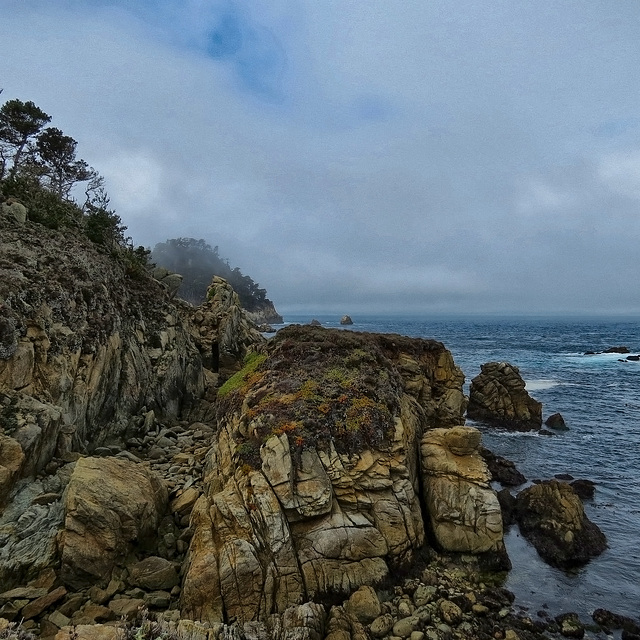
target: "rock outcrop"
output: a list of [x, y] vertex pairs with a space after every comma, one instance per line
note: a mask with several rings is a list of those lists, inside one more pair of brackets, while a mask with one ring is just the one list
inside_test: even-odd
[[61, 578], [65, 584], [76, 589], [93, 585], [106, 586], [117, 563], [123, 564], [133, 544], [142, 546], [146, 542], [152, 549], [158, 526], [167, 506], [168, 496], [166, 488], [160, 478], [140, 465], [129, 461], [110, 458], [83, 458], [77, 462], [65, 494], [64, 504], [65, 516], [64, 530], [60, 539], [61, 555]]
[[568, 483], [555, 480], [551, 480], [530, 486], [517, 495], [515, 515], [521, 532], [534, 546], [542, 558], [551, 565], [563, 568], [568, 568], [582, 565], [592, 558], [602, 553], [606, 548], [606, 538], [599, 528], [586, 517], [582, 502], [574, 490]]
[[238, 296], [225, 279], [215, 276], [207, 291], [207, 299], [201, 306], [194, 309], [192, 317], [194, 327], [192, 335], [201, 355], [204, 366], [215, 374], [220, 374], [224, 380], [240, 369], [249, 350], [255, 351], [265, 340], [247, 314], [242, 309]]
[[[212, 446], [205, 471], [205, 492], [193, 508], [191, 523], [193, 533], [181, 599], [183, 616], [212, 622], [233, 619], [243, 621], [260, 620], [310, 599], [322, 602], [383, 581], [392, 570], [410, 567], [425, 542], [424, 517], [420, 503], [420, 441], [427, 428], [458, 425], [464, 412], [463, 377], [441, 343], [392, 335], [363, 334], [294, 325], [279, 332], [263, 355], [221, 388], [219, 433]], [[483, 551], [499, 545], [493, 538]]]
[[490, 487], [491, 474], [479, 452], [481, 433], [473, 427], [457, 426], [449, 429], [440, 428], [427, 431], [421, 441], [424, 494], [432, 531], [440, 547], [448, 551], [477, 554], [488, 552], [502, 556], [504, 568], [510, 568], [504, 547], [501, 509], [495, 492]]
[[353, 321], [349, 315], [345, 315], [341, 317], [340, 324], [342, 325], [353, 325]]
[[481, 366], [481, 373], [471, 381], [469, 403], [467, 410], [467, 418], [507, 429], [524, 431], [538, 429], [542, 426], [542, 407], [541, 403], [532, 398], [525, 389], [525, 383], [520, 375], [517, 367], [505, 362], [490, 362]]

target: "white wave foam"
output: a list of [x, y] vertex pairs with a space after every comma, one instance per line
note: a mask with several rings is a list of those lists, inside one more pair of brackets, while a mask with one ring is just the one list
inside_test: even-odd
[[528, 391], [537, 391], [554, 387], [560, 385], [561, 383], [560, 381], [549, 379], [539, 379], [537, 380], [529, 380], [525, 381], [525, 386]]

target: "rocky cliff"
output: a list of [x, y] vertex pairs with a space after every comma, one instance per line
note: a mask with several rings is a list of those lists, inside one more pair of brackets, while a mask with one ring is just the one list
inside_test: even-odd
[[142, 605], [187, 630], [193, 619], [217, 631], [210, 637], [355, 638], [412, 617], [398, 628], [403, 634], [425, 629], [431, 619], [469, 625], [457, 604], [442, 604], [428, 588], [407, 605], [383, 608], [370, 587], [384, 587], [437, 553], [473, 555], [492, 568], [505, 566], [500, 510], [479, 450], [479, 431], [461, 426], [467, 401], [462, 391], [464, 377], [443, 344], [431, 340], [293, 326], [266, 342], [239, 307], [236, 295], [224, 280], [213, 279], [205, 304], [197, 308], [172, 298], [170, 288], [147, 273], [129, 272], [125, 264], [87, 241], [80, 231], [55, 232], [4, 212], [0, 250], [0, 427], [0, 618], [19, 620], [48, 639], [63, 628], [131, 618]]
[[182, 616], [210, 622], [265, 620], [271, 615], [311, 599], [325, 603], [348, 595], [363, 585], [376, 585], [415, 562], [431, 534], [437, 547], [454, 552], [503, 555], [500, 509], [485, 466], [477, 451], [479, 432], [470, 428], [451, 429], [453, 438], [444, 433], [462, 421], [466, 400], [461, 390], [463, 377], [447, 350], [438, 342], [391, 335], [363, 334], [296, 325], [281, 331], [259, 356], [220, 389], [218, 433], [207, 456], [203, 494], [193, 508], [191, 524], [194, 534], [189, 552], [181, 600]]

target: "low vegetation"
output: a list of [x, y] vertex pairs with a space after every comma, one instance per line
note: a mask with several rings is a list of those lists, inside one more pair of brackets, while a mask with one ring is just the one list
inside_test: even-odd
[[242, 419], [251, 425], [251, 437], [240, 439], [236, 451], [242, 462], [255, 467], [259, 462], [259, 447], [271, 437], [286, 434], [293, 452], [299, 454], [305, 447], [324, 447], [331, 441], [339, 452], [355, 452], [371, 446], [381, 446], [392, 437], [399, 409], [398, 400], [401, 381], [392, 371], [378, 345], [365, 334], [350, 332], [329, 332], [321, 328], [314, 329], [292, 326], [280, 331], [275, 338], [269, 355], [255, 359], [221, 388], [220, 395], [226, 400], [221, 405], [222, 411], [244, 411]]
[[[46, 127], [52, 118], [32, 102], [13, 99], [0, 106], [0, 201], [17, 201], [27, 208], [29, 220], [51, 229], [68, 229], [83, 234], [94, 243], [110, 253], [123, 264], [128, 275], [139, 276], [148, 264], [150, 252], [142, 247], [135, 248], [130, 238], [125, 235], [126, 227], [119, 216], [109, 206], [110, 201], [104, 186], [104, 178], [84, 160], [76, 156], [77, 141], [55, 127]], [[77, 201], [78, 194], [84, 194], [84, 200]]]

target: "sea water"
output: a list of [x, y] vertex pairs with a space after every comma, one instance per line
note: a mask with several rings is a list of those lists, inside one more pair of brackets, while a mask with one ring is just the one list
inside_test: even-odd
[[[594, 498], [585, 502], [586, 514], [604, 532], [608, 541], [608, 550], [578, 570], [567, 572], [547, 566], [513, 525], [504, 539], [513, 565], [505, 586], [516, 594], [516, 604], [530, 609], [532, 615], [543, 607], [551, 614], [574, 610], [586, 619], [597, 608], [602, 607], [637, 618], [640, 610], [640, 362], [619, 361], [626, 356], [617, 354], [585, 355], [586, 351], [601, 352], [612, 346], [627, 346], [633, 355], [640, 353], [640, 319], [460, 318], [433, 319], [353, 316], [354, 324], [346, 328], [359, 331], [388, 332], [439, 340], [445, 344], [466, 376], [466, 392], [470, 380], [479, 373], [481, 364], [492, 361], [506, 361], [518, 367], [531, 395], [543, 403], [543, 419], [556, 412], [562, 414], [569, 429], [549, 436], [532, 433], [512, 433], [478, 425], [483, 433], [483, 444], [498, 454], [512, 460], [529, 481], [548, 478], [565, 473], [592, 481], [597, 485]], [[339, 318], [334, 316], [315, 316], [325, 327], [340, 327]], [[288, 322], [308, 323], [312, 316], [285, 317]]]

